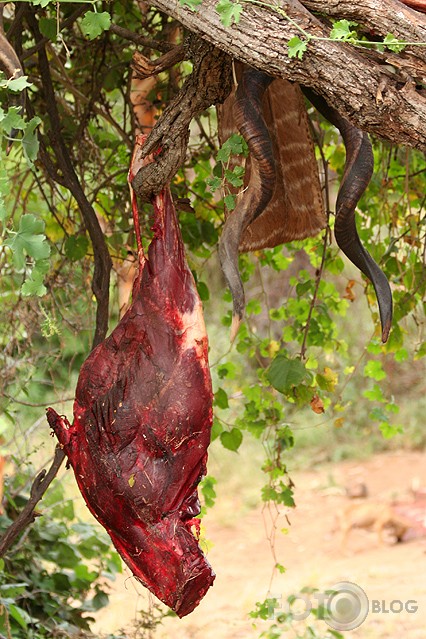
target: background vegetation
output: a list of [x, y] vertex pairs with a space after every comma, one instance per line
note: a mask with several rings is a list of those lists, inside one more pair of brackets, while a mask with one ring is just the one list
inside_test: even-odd
[[[218, 265], [217, 242], [224, 219], [223, 191], [230, 152], [245, 153], [239, 139], [219, 152], [214, 108], [194, 121], [186, 162], [172, 185], [189, 262], [205, 305], [215, 397], [213, 448], [221, 447], [224, 457], [238, 451], [244, 438], [255, 441], [265, 479], [260, 499], [286, 507], [294, 504], [293, 486], [286, 469], [291, 458], [293, 466], [344, 458], [390, 447], [424, 447], [425, 299], [425, 230], [426, 168], [423, 154], [374, 139], [375, 171], [369, 189], [359, 204], [358, 221], [362, 241], [386, 273], [392, 285], [396, 315], [388, 344], [381, 345], [377, 308], [372, 286], [341, 257], [332, 239], [333, 215], [323, 236], [240, 257], [248, 302], [246, 318], [231, 350], [228, 337], [232, 309]], [[91, 347], [96, 311], [92, 286], [94, 253], [86, 222], [58, 157], [58, 136], [64, 144], [87, 203], [102, 222], [109, 253], [117, 270], [134, 246], [127, 176], [135, 123], [131, 101], [131, 57], [137, 47], [127, 36], [108, 29], [111, 22], [143, 37], [137, 49], [152, 59], [185, 36], [170, 19], [131, 0], [98, 5], [98, 14], [77, 3], [16, 3], [15, 11], [4, 11], [5, 30], [14, 29], [15, 46], [24, 61], [28, 81], [13, 89], [16, 96], [27, 84], [26, 115], [22, 117], [17, 106], [0, 108], [0, 125], [3, 135], [0, 187], [3, 202], [0, 211], [0, 420], [1, 452], [6, 462], [4, 511], [0, 518], [0, 530], [5, 530], [26, 502], [34, 473], [47, 463], [53, 449], [43, 409], [50, 404], [69, 415], [78, 372]], [[96, 531], [68, 497], [69, 482], [56, 481], [43, 500], [39, 516], [4, 559], [0, 581], [0, 633], [8, 637], [68, 636], [73, 629], [90, 630], [90, 614], [108, 604], [108, 581], [121, 567], [107, 537]], [[331, 211], [344, 164], [344, 148], [336, 131], [310, 110], [326, 204]], [[163, 73], [147, 97], [158, 113], [175, 94], [192, 65], [187, 61]], [[201, 485], [205, 508], [214, 505], [216, 478], [208, 476]], [[115, 276], [110, 287], [109, 328], [119, 320]], [[51, 113], [41, 50], [47, 57], [57, 114]], [[9, 155], [4, 152], [12, 129], [19, 130]], [[145, 236], [149, 241], [150, 207], [145, 205]]]

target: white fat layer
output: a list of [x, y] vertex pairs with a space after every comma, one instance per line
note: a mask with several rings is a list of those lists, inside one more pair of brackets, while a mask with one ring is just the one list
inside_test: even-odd
[[203, 312], [201, 303], [197, 301], [194, 306], [193, 310], [182, 315], [183, 328], [184, 329], [182, 348], [195, 348], [198, 356], [205, 358], [205, 346], [207, 339], [207, 335], [204, 320]]

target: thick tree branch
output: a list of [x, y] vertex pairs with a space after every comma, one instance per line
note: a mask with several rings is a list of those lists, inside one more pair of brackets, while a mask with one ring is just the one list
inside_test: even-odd
[[150, 163], [139, 171], [133, 181], [132, 185], [136, 192], [144, 199], [149, 200], [152, 194], [160, 191], [164, 184], [170, 181], [184, 161], [189, 137], [189, 126], [192, 119], [201, 111], [214, 104], [223, 102], [229, 93], [232, 85], [231, 62], [228, 56], [218, 49], [199, 39], [192, 37], [190, 47], [190, 54], [194, 61], [193, 71], [177, 95], [166, 108], [151, 133], [143, 149], [144, 157], [155, 151], [160, 151], [154, 163]]
[[[361, 3], [350, 0], [302, 0], [302, 4], [308, 9], [334, 18], [345, 18], [356, 21], [370, 29], [374, 35], [386, 35], [391, 32], [397, 39], [409, 42], [426, 42], [426, 17], [406, 7], [403, 3], [396, 0], [365, 0]], [[426, 47], [411, 47], [412, 53], [421, 59], [426, 60]]]
[[13, 523], [9, 527], [0, 539], [0, 557], [3, 557], [12, 545], [17, 537], [32, 523], [39, 514], [34, 512], [37, 505], [44, 495], [51, 482], [56, 476], [61, 465], [65, 458], [65, 452], [57, 445], [53, 461], [48, 471], [42, 470], [35, 478], [30, 491], [30, 498], [21, 512]]
[[[308, 42], [306, 51], [301, 59], [288, 57], [288, 41], [295, 36], [303, 37], [300, 28], [316, 38], [327, 38], [330, 32], [328, 27], [306, 9], [298, 0], [280, 1], [278, 10], [271, 5], [245, 3], [239, 24], [227, 28], [223, 26], [215, 7], [217, 0], [205, 0], [196, 13], [172, 0], [152, 0], [153, 5], [181, 22], [188, 29], [221, 48], [230, 55], [277, 77], [283, 77], [310, 87], [320, 94], [334, 107], [360, 128], [397, 143], [402, 143], [426, 151], [426, 91], [415, 83], [416, 75], [405, 71], [403, 54], [398, 56], [399, 66], [388, 62], [396, 57], [374, 52], [342, 42], [312, 39]], [[395, 4], [399, 10], [397, 18], [402, 19], [399, 13], [417, 15], [418, 29], [422, 31], [425, 20], [421, 13], [416, 13], [395, 0], [370, 3], [370, 6], [389, 6], [389, 15]], [[413, 41], [425, 42], [419, 31]]]

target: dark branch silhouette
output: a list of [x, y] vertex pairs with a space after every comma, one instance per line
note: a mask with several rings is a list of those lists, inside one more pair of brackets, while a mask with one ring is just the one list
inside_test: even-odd
[[43, 497], [47, 489], [55, 477], [65, 458], [65, 454], [61, 447], [57, 445], [53, 461], [48, 471], [42, 470], [36, 477], [31, 487], [29, 500], [15, 521], [9, 527], [0, 539], [0, 557], [4, 556], [20, 535], [41, 513], [37, 513], [35, 509], [37, 505]]

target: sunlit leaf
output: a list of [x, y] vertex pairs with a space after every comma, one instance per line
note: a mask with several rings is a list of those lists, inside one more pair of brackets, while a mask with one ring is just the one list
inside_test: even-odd
[[377, 380], [375, 381], [380, 381], [386, 377], [386, 373], [383, 369], [382, 363], [377, 360], [371, 360], [364, 366], [364, 375], [371, 378]]
[[289, 40], [288, 45], [288, 57], [291, 58], [298, 57], [296, 58], [302, 59], [304, 54], [307, 49], [307, 42], [301, 40], [297, 35]]
[[240, 446], [242, 442], [243, 436], [241, 430], [237, 428], [233, 428], [229, 431], [223, 431], [220, 435], [220, 439], [223, 446], [228, 449], [232, 451], [237, 451]]

